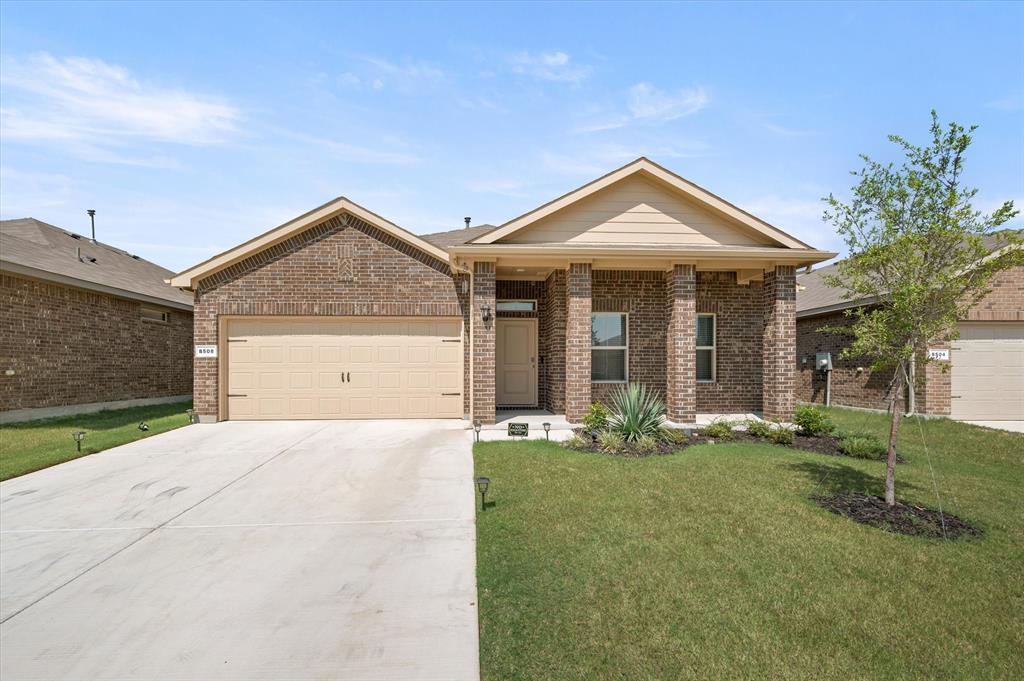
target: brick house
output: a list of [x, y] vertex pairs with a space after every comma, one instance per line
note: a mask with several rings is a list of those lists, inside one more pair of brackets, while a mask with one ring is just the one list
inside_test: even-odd
[[542, 408], [576, 423], [593, 400], [605, 400], [619, 384], [643, 382], [663, 394], [671, 421], [692, 423], [697, 413], [762, 411], [770, 418], [788, 418], [793, 405], [795, 372], [795, 270], [835, 255], [812, 248], [643, 157], [509, 222], [417, 236], [342, 197], [173, 277], [170, 283], [195, 292], [195, 343], [208, 346], [195, 361], [195, 404], [201, 420], [246, 419], [451, 417], [493, 422], [501, 408]]
[[192, 388], [192, 296], [167, 284], [168, 270], [116, 248], [31, 218], [0, 221], [0, 423], [71, 413], [188, 399]]
[[[916, 413], [977, 421], [1024, 420], [1024, 267], [1015, 267], [1001, 273], [992, 280], [992, 291], [959, 324], [959, 338], [951, 342], [938, 342], [929, 347], [940, 361], [927, 363], [917, 373], [914, 397]], [[815, 368], [816, 353], [827, 352], [831, 355], [830, 395], [832, 404], [886, 410], [890, 399], [891, 372], [872, 372], [870, 358], [840, 359], [839, 355], [849, 342], [848, 337], [823, 331], [825, 327], [842, 327], [850, 323], [846, 310], [872, 302], [846, 300], [842, 291], [825, 285], [824, 278], [836, 268], [835, 264], [797, 277], [797, 400], [824, 404], [826, 397], [826, 373]]]

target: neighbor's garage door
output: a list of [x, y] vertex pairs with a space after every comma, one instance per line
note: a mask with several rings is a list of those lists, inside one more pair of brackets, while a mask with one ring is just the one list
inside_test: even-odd
[[445, 318], [281, 319], [230, 319], [227, 329], [227, 418], [238, 420], [277, 419], [462, 418], [463, 354], [460, 319]]
[[979, 323], [960, 323], [960, 338], [952, 344], [951, 414], [954, 419], [967, 420], [1024, 420], [1024, 323]]

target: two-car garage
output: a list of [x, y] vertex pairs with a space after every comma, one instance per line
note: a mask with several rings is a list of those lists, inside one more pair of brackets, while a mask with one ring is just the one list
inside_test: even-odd
[[341, 318], [243, 317], [225, 319], [226, 330], [223, 350], [225, 417], [234, 420], [308, 419], [453, 418], [463, 417], [463, 348], [462, 318], [371, 317], [367, 318]]

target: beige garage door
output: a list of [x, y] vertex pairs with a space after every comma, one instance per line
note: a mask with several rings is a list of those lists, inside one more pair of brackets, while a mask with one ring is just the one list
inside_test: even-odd
[[953, 343], [951, 355], [951, 414], [953, 418], [963, 420], [1024, 420], [1024, 323], [993, 323], [961, 323], [960, 328], [960, 339]]
[[227, 329], [227, 394], [228, 418], [238, 420], [289, 419], [455, 418], [463, 417], [463, 352], [460, 319], [445, 318], [279, 319], [230, 319]]

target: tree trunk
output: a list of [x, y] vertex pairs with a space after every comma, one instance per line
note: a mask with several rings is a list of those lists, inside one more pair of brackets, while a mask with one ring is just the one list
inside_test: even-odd
[[890, 507], [895, 505], [896, 443], [903, 409], [901, 404], [904, 386], [904, 367], [901, 366], [897, 372], [893, 395], [890, 430], [887, 454], [887, 469], [886, 474], [885, 497], [886, 502]]

